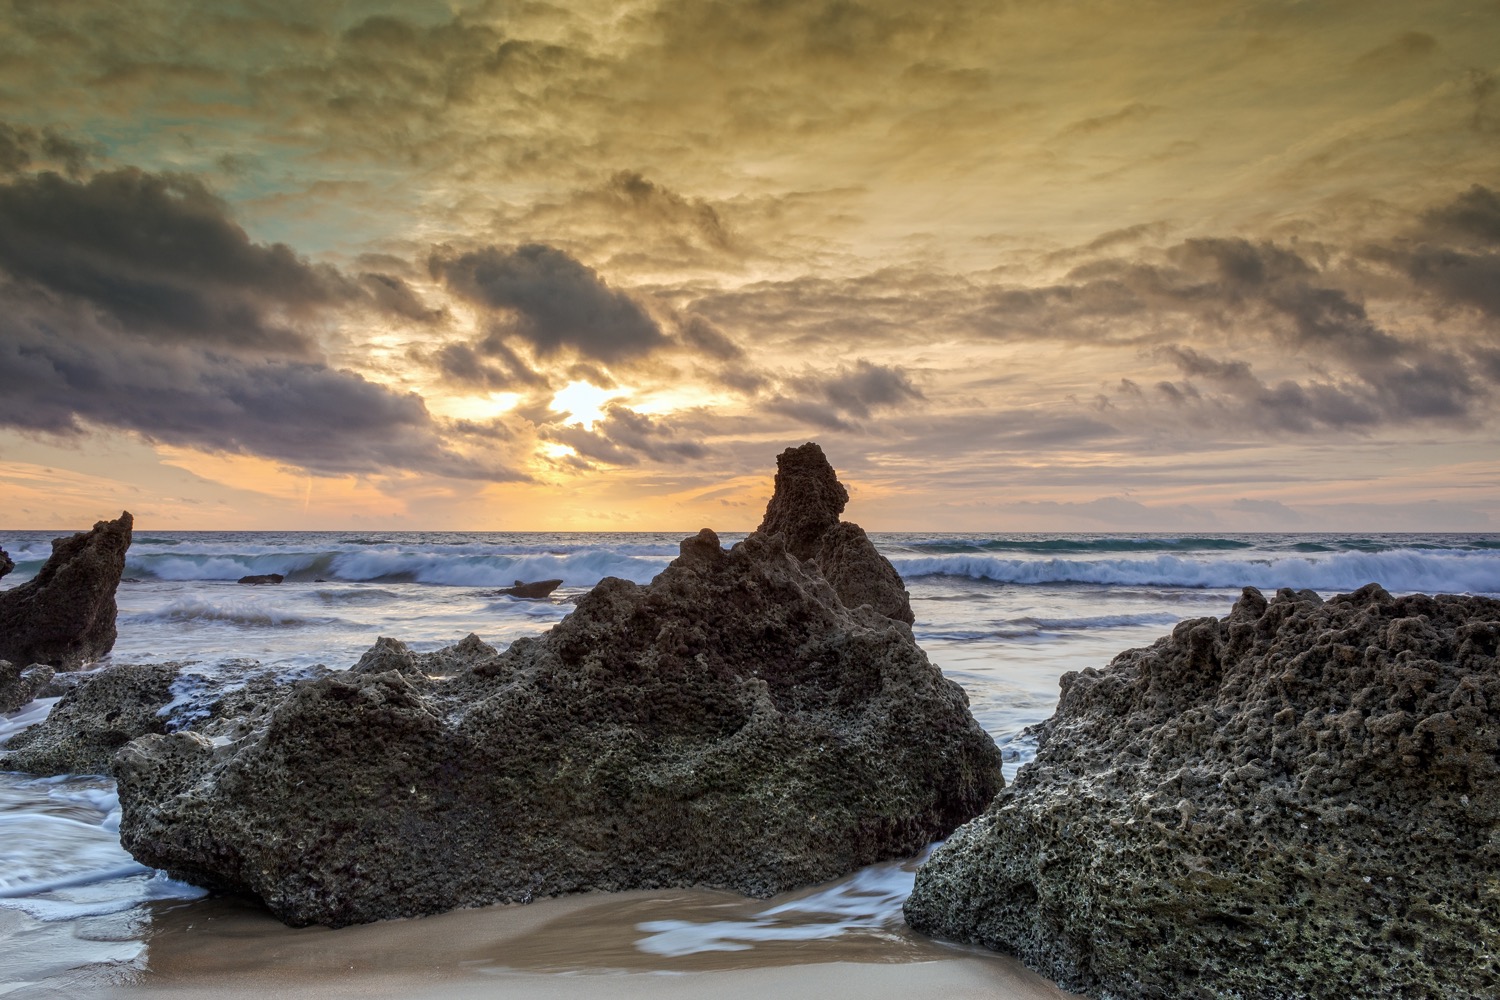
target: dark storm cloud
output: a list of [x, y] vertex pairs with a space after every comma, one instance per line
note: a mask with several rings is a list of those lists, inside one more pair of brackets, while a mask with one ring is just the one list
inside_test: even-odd
[[[1463, 423], [1483, 394], [1463, 360], [1448, 352], [1433, 352], [1425, 357], [1377, 366], [1337, 378], [1325, 376], [1301, 382], [1285, 379], [1270, 385], [1256, 376], [1247, 361], [1215, 359], [1186, 346], [1170, 345], [1157, 353], [1174, 363], [1189, 380], [1157, 383], [1156, 392], [1169, 406], [1189, 411], [1192, 419], [1227, 429], [1252, 429], [1310, 434], [1325, 429], [1364, 431], [1382, 424], [1432, 420]], [[1139, 398], [1139, 390], [1125, 394]]]
[[313, 347], [307, 337], [278, 320], [277, 311], [296, 313], [350, 299], [353, 289], [333, 268], [310, 264], [282, 244], [256, 244], [228, 217], [224, 204], [195, 179], [119, 169], [76, 182], [53, 173], [18, 177], [0, 185], [0, 271], [63, 296], [85, 300], [129, 329], [164, 337], [237, 348], [307, 355]]
[[674, 424], [613, 404], [591, 430], [580, 425], [543, 427], [541, 434], [544, 439], [571, 446], [581, 457], [603, 464], [618, 466], [637, 465], [643, 458], [662, 463], [675, 464], [705, 457], [709, 450], [697, 441], [687, 438]]
[[605, 284], [596, 272], [560, 250], [539, 244], [528, 244], [506, 251], [493, 246], [457, 255], [435, 254], [430, 261], [431, 271], [457, 296], [488, 309], [508, 311], [513, 317], [515, 335], [528, 342], [541, 358], [566, 349], [608, 363], [640, 357], [668, 343], [656, 321], [628, 295]]
[[1420, 225], [1409, 239], [1393, 245], [1369, 248], [1366, 252], [1371, 258], [1394, 265], [1406, 273], [1414, 283], [1442, 303], [1474, 307], [1491, 317], [1500, 317], [1500, 194], [1477, 184], [1448, 203], [1422, 214]]
[[859, 428], [852, 420], [868, 420], [876, 411], [896, 409], [926, 399], [906, 372], [897, 366], [882, 366], [860, 358], [853, 366], [841, 368], [832, 374], [809, 374], [783, 378], [774, 397], [763, 404], [766, 409], [815, 426], [838, 430], [854, 430]]
[[0, 425], [73, 437], [96, 425], [134, 431], [151, 441], [218, 452], [259, 455], [321, 472], [369, 474], [404, 469], [469, 479], [497, 480], [522, 478], [501, 464], [458, 455], [442, 440], [421, 398], [413, 394], [397, 392], [319, 362], [227, 354], [192, 344], [131, 335], [76, 302], [67, 302], [12, 284], [0, 286], [0, 298], [8, 306], [0, 320]]

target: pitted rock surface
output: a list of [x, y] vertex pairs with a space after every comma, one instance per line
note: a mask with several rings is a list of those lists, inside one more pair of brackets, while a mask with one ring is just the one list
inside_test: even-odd
[[1012, 953], [1065, 987], [1108, 998], [1450, 998], [1500, 995], [1500, 667], [1500, 601], [1451, 595], [1393, 597], [1374, 584], [1324, 603], [1312, 592], [1280, 591], [1272, 602], [1248, 588], [1228, 618], [1188, 620], [1151, 647], [1122, 653], [1108, 668], [1065, 675], [1057, 713], [1038, 729], [1038, 755], [982, 816], [962, 828], [921, 869], [905, 911], [910, 925], [924, 932]]
[[53, 708], [46, 719], [14, 735], [0, 751], [0, 770], [12, 770], [44, 775], [75, 774], [112, 774], [114, 754], [129, 741], [146, 734], [166, 732], [168, 720], [161, 710], [172, 701], [171, 687], [180, 665], [164, 664], [113, 666], [83, 677]]
[[256, 895], [287, 923], [338, 925], [579, 891], [711, 885], [761, 896], [834, 878], [881, 859], [909, 856], [980, 811], [1002, 785], [999, 751], [969, 713], [964, 693], [927, 660], [905, 624], [863, 606], [848, 607], [813, 564], [790, 554], [780, 534], [754, 533], [727, 552], [707, 529], [682, 543], [680, 556], [647, 587], [612, 578], [600, 582], [554, 629], [498, 653], [474, 636], [437, 653], [415, 653], [394, 639], [381, 639], [352, 670], [296, 686], [257, 719], [208, 723], [198, 732], [146, 737], [128, 745], [115, 760], [123, 811], [122, 842], [137, 859], [203, 885]]
[[908, 624], [915, 622], [907, 592], [897, 570], [877, 551], [860, 526], [839, 519], [850, 497], [818, 445], [811, 442], [778, 455], [774, 492], [759, 529], [762, 534], [779, 536], [789, 553], [803, 560], [813, 561], [847, 607], [869, 604], [882, 614]]
[[38, 663], [25, 668], [0, 659], [0, 713], [15, 712], [38, 696], [44, 691], [54, 675], [52, 668]]
[[116, 591], [123, 573], [125, 554], [131, 540], [132, 516], [126, 511], [117, 520], [97, 522], [91, 531], [53, 540], [51, 556], [34, 578], [0, 593], [0, 659], [26, 664], [41, 663], [63, 670], [75, 669], [110, 652], [116, 639]]

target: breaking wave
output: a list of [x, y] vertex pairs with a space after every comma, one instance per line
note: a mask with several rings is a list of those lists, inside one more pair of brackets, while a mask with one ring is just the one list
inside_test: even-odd
[[1342, 552], [1325, 555], [1298, 554], [1249, 559], [1191, 557], [1161, 554], [1146, 558], [1090, 559], [1020, 559], [981, 555], [895, 556], [891, 559], [903, 577], [952, 576], [1017, 585], [1070, 584], [1154, 586], [1232, 589], [1250, 585], [1266, 591], [1286, 587], [1327, 592], [1352, 590], [1373, 581], [1394, 592], [1465, 592], [1483, 594], [1500, 593], [1500, 552], [1485, 550], [1394, 549], [1374, 552]]

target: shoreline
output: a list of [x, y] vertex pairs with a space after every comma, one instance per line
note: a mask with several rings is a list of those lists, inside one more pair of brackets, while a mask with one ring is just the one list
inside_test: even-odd
[[742, 950], [701, 950], [679, 955], [652, 954], [638, 946], [650, 926], [675, 917], [688, 927], [734, 925], [777, 904], [707, 889], [585, 894], [339, 928], [289, 928], [249, 901], [227, 898], [157, 905], [145, 930], [144, 952], [130, 964], [88, 964], [20, 987], [13, 995], [39, 998], [86, 997], [125, 1000], [196, 996], [235, 1000], [268, 997], [490, 997], [498, 990], [520, 998], [665, 997], [846, 997], [864, 999], [983, 997], [1005, 1000], [1072, 1000], [1076, 998], [1009, 957], [923, 938], [903, 926], [864, 929], [833, 937], [797, 936], [795, 923], [780, 937], [718, 945]]

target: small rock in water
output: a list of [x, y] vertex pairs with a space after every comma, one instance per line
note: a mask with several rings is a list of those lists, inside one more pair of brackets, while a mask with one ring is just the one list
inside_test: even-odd
[[501, 589], [497, 594], [526, 599], [541, 599], [546, 598], [564, 582], [560, 579], [554, 579], [527, 583], [517, 579], [513, 587]]
[[52, 554], [34, 578], [0, 593], [0, 658], [18, 664], [42, 663], [61, 670], [73, 670], [110, 652], [116, 639], [116, 592], [122, 575], [133, 522], [128, 511], [115, 520], [97, 522], [91, 531], [52, 541]]
[[1105, 669], [1066, 674], [1056, 714], [1039, 728], [1037, 756], [982, 816], [958, 830], [919, 872], [904, 912], [917, 930], [1011, 953], [1067, 988], [1114, 998], [1351, 998], [1500, 996], [1500, 897], [1494, 880], [1500, 853], [1500, 600], [1452, 595], [1393, 597], [1374, 584], [1324, 603], [1315, 592], [1282, 589], [1271, 602], [1249, 587], [1227, 618], [1186, 620], [1150, 648], [1126, 651]]
[[270, 573], [272, 574], [248, 575], [240, 578], [236, 583], [250, 585], [267, 585], [280, 584], [285, 580], [282, 574]]
[[[926, 659], [904, 620], [881, 612], [872, 600], [844, 601], [814, 560], [793, 553], [788, 535], [821, 558], [870, 545], [856, 526], [837, 522], [844, 488], [804, 449], [781, 467], [770, 525], [726, 551], [709, 529], [681, 542], [681, 555], [648, 586], [605, 578], [554, 629], [498, 652], [475, 637], [434, 653], [416, 653], [395, 639], [382, 639], [349, 671], [289, 687], [255, 715], [207, 721], [195, 731], [134, 740], [116, 758], [124, 846], [140, 861], [201, 885], [258, 896], [287, 923], [339, 925], [588, 890], [714, 886], [760, 896], [832, 879], [879, 860], [911, 856], [982, 809], [1002, 785], [1000, 751], [969, 713], [964, 692]], [[829, 498], [819, 537], [782, 496], [783, 491]], [[858, 593], [883, 590], [882, 606], [900, 609], [906, 595], [893, 568]]]

